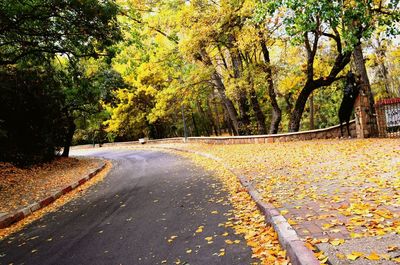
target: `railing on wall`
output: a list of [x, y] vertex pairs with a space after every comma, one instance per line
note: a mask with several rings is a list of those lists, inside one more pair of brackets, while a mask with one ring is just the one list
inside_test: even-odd
[[377, 116], [379, 135], [381, 137], [400, 137], [400, 98], [393, 98], [391, 99], [385, 99], [378, 101], [375, 105]]
[[[336, 125], [328, 128], [306, 131], [268, 135], [241, 136], [197, 137], [188, 137], [186, 142], [193, 143], [222, 144], [241, 144], [266, 143], [296, 141], [300, 141], [318, 139], [336, 139], [340, 137], [340, 126]], [[184, 143], [186, 138], [180, 137], [176, 138], [171, 138], [151, 140], [147, 140], [143, 142], [154, 144], [163, 144]], [[107, 143], [103, 144], [104, 147], [119, 146], [140, 145], [140, 141], [133, 141], [129, 142], [123, 142]], [[350, 132], [352, 137], [356, 137], [356, 130], [355, 119], [350, 122]], [[93, 148], [93, 145], [76, 146], [75, 148]], [[346, 130], [345, 125], [343, 130]]]

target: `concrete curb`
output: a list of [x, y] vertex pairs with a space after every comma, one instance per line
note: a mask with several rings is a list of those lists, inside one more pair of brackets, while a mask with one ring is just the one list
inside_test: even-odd
[[60, 197], [76, 188], [86, 182], [92, 178], [103, 169], [105, 168], [106, 164], [105, 162], [101, 162], [101, 164], [98, 168], [93, 170], [88, 174], [78, 181], [47, 197], [38, 202], [35, 202], [25, 207], [18, 210], [13, 213], [8, 213], [0, 214], [0, 229], [5, 228], [21, 220], [36, 211], [43, 208], [53, 202]]
[[262, 201], [262, 196], [246, 177], [238, 174], [227, 164], [222, 161], [222, 159], [212, 155], [200, 152], [181, 149], [177, 148], [159, 147], [154, 147], [160, 150], [160, 148], [195, 154], [208, 158], [222, 164], [224, 167], [236, 176], [255, 202], [260, 210], [266, 216], [266, 222], [273, 226], [274, 230], [277, 232], [279, 241], [281, 245], [287, 252], [287, 256], [288, 256], [292, 265], [319, 265], [320, 261], [315, 256], [312, 250], [308, 249], [293, 228], [273, 205]]

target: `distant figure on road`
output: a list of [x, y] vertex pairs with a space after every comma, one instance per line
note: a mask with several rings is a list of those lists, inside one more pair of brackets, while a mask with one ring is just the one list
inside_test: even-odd
[[355, 101], [359, 93], [360, 88], [359, 87], [356, 80], [355, 75], [350, 71], [347, 75], [346, 84], [344, 90], [343, 98], [340, 106], [338, 116], [339, 114], [340, 127], [341, 137], [343, 137], [342, 123], [346, 122], [346, 125], [349, 139], [351, 136], [349, 126], [349, 122], [352, 112]]

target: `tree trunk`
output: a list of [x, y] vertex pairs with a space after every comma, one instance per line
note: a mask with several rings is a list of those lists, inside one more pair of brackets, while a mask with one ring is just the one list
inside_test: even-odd
[[231, 120], [232, 128], [234, 135], [238, 135], [239, 128], [238, 117], [236, 110], [231, 100], [226, 96], [225, 91], [225, 87], [223, 83], [221, 78], [212, 63], [212, 62], [204, 48], [205, 47], [202, 47], [200, 53], [200, 59], [206, 66], [210, 66], [213, 67], [212, 80], [216, 88], [225, 107], [228, 113], [230, 120]]
[[308, 54], [307, 59], [307, 80], [298, 97], [291, 115], [289, 125], [289, 132], [295, 132], [299, 131], [300, 127], [301, 118], [309, 96], [314, 90], [323, 87], [330, 86], [333, 82], [337, 80], [337, 76], [344, 68], [350, 61], [351, 56], [350, 52], [341, 53], [341, 44], [339, 39], [337, 39], [337, 48], [339, 52], [336, 56], [335, 61], [330, 71], [328, 76], [317, 78], [319, 79], [314, 80], [314, 58], [318, 47], [317, 43], [317, 38], [316, 36], [311, 49], [311, 46], [307, 38], [306, 43], [306, 49]]
[[233, 134], [235, 135], [239, 135], [239, 124], [236, 110], [231, 100], [227, 98], [226, 94], [225, 93], [225, 88], [218, 74], [219, 73], [214, 73], [213, 75], [215, 83], [221, 99], [224, 104], [231, 122]]
[[[214, 106], [216, 118], [216, 124], [218, 132], [216, 135], [220, 135], [222, 134], [221, 131], [220, 119], [219, 115], [218, 106], [216, 100], [214, 102]], [[210, 106], [211, 108], [211, 103]]]
[[68, 117], [68, 126], [66, 138], [66, 143], [65, 141], [63, 152], [61, 156], [63, 157], [67, 157], [69, 156], [70, 148], [71, 144], [72, 146], [72, 141], [74, 133], [76, 129], [76, 126], [73, 117]]
[[184, 135], [185, 140], [185, 142], [188, 136], [188, 131], [186, 122], [186, 118], [184, 112], [184, 107], [185, 106], [181, 105], [181, 110], [183, 125], [184, 133], [183, 137]]
[[[241, 122], [242, 126], [239, 126], [239, 134], [249, 134], [250, 132], [249, 128], [250, 126], [250, 118], [248, 114], [249, 110], [249, 107], [247, 99], [247, 94], [246, 90], [236, 85], [237, 92], [238, 90], [239, 92], [239, 97], [238, 102], [240, 122]], [[230, 53], [233, 69], [233, 78], [238, 79], [242, 77], [243, 67], [242, 61], [240, 57], [240, 55], [236, 48], [234, 48], [229, 51]], [[230, 46], [232, 49], [233, 45], [232, 44], [228, 46]]]
[[229, 118], [225, 105], [223, 105], [223, 115], [225, 123], [225, 126], [230, 136], [234, 135], [232, 128], [233, 128], [231, 121]]
[[384, 61], [382, 61], [382, 63], [380, 65], [381, 70], [382, 74], [384, 80], [385, 90], [387, 94], [387, 95], [392, 96], [391, 92], [389, 79], [388, 75], [388, 71], [386, 65], [385, 66]]
[[249, 110], [249, 106], [247, 100], [246, 92], [244, 91], [243, 90], [240, 94], [239, 101], [238, 99], [239, 113], [240, 121], [239, 130], [239, 134], [241, 135], [245, 135], [250, 134], [250, 118], [248, 114]]
[[[197, 124], [195, 118], [193, 111], [191, 113], [192, 119], [192, 123], [194, 128], [195, 134], [195, 136], [200, 136], [200, 135]], [[208, 134], [207, 136], [209, 136]]]
[[309, 102], [310, 108], [310, 130], [314, 130], [315, 129], [314, 120], [314, 97], [313, 93], [311, 93]]
[[209, 122], [211, 126], [210, 135], [213, 129], [215, 134], [217, 136], [218, 136], [218, 132], [217, 127], [214, 122], [214, 118], [212, 112], [212, 108], [211, 110], [212, 106], [210, 100], [208, 100], [208, 106], [206, 111], [208, 118]]
[[295, 106], [293, 110], [290, 118], [289, 127], [289, 131], [291, 132], [295, 132], [299, 131], [300, 127], [300, 123], [304, 109], [306, 105], [308, 97], [309, 97], [313, 90], [311, 83], [307, 82], [300, 93], [296, 101]]
[[263, 39], [260, 43], [266, 67], [265, 71], [267, 76], [268, 92], [272, 108], [272, 115], [270, 127], [269, 132], [269, 134], [276, 134], [278, 131], [280, 122], [281, 122], [282, 113], [276, 99], [276, 95], [274, 87], [274, 83], [272, 78], [272, 74], [270, 58], [269, 51]]
[[359, 43], [355, 48], [353, 54], [353, 56], [356, 68], [357, 73], [360, 77], [362, 84], [362, 88], [363, 92], [367, 95], [369, 102], [369, 107], [367, 111], [368, 118], [369, 122], [369, 131], [370, 129], [369, 135], [370, 137], [377, 136], [377, 122], [375, 114], [374, 101], [374, 99], [371, 88], [367, 72], [365, 65], [363, 54], [361, 43]]
[[255, 88], [251, 88], [250, 93], [250, 97], [253, 110], [254, 111], [258, 126], [258, 134], [263, 135], [263, 134], [267, 134], [267, 129], [265, 123], [265, 117], [262, 111], [258, 101], [256, 93], [254, 89]]
[[378, 56], [380, 59], [379, 67], [382, 75], [385, 88], [385, 90], [388, 96], [392, 96], [391, 84], [390, 83], [388, 70], [385, 64], [385, 60], [382, 59], [385, 58], [386, 58], [386, 53], [387, 49], [386, 48], [379, 39], [379, 37], [378, 36], [376, 40], [378, 44], [378, 46], [376, 52]]

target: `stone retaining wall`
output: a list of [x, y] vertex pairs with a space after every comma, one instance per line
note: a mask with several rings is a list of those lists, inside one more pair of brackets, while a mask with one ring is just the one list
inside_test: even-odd
[[[340, 137], [340, 126], [336, 125], [328, 128], [306, 131], [299, 132], [270, 135], [244, 136], [217, 137], [189, 137], [188, 140], [189, 143], [197, 143], [220, 144], [238, 144], [261, 143], [286, 142], [291, 141], [300, 141], [316, 139], [332, 139]], [[356, 129], [355, 120], [350, 121], [350, 133], [352, 137], [356, 137]], [[347, 130], [345, 125], [343, 129], [345, 135], [347, 136]]]
[[[262, 143], [284, 142], [293, 141], [300, 141], [316, 139], [332, 139], [340, 137], [340, 126], [336, 125], [328, 128], [306, 131], [269, 135], [241, 136], [215, 137], [188, 137], [186, 142], [193, 143], [222, 144], [239, 144]], [[153, 144], [176, 143], [181, 143], [185, 142], [183, 137], [179, 137], [175, 138], [169, 138], [153, 140], [147, 140], [146, 143]], [[131, 141], [127, 142], [123, 142], [107, 143], [103, 144], [104, 147], [119, 146], [142, 145], [137, 141]], [[356, 138], [356, 129], [355, 120], [350, 121], [350, 132], [352, 137]], [[93, 145], [84, 145], [73, 147], [76, 148], [93, 148]], [[347, 137], [347, 131], [346, 126], [343, 126], [344, 133]]]

